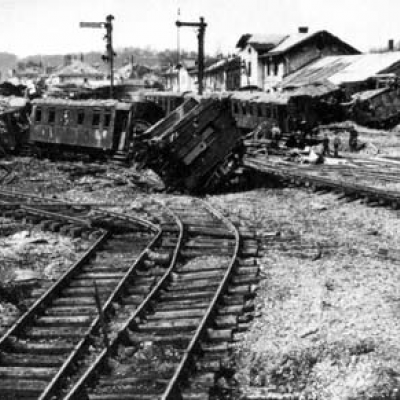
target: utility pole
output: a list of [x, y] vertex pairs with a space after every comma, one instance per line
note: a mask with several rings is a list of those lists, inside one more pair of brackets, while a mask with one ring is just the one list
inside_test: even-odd
[[204, 21], [204, 17], [200, 17], [200, 23], [194, 22], [186, 22], [176, 21], [176, 25], [178, 28], [183, 27], [199, 27], [198, 34], [198, 95], [202, 95], [203, 91], [203, 87], [204, 65], [204, 41], [205, 29], [207, 25]]
[[106, 41], [106, 55], [102, 55], [102, 61], [109, 63], [110, 77], [110, 93], [109, 97], [113, 99], [114, 87], [114, 58], [116, 54], [113, 49], [112, 37], [112, 33], [113, 27], [112, 22], [114, 19], [114, 15], [108, 15], [106, 18], [106, 22], [80, 22], [80, 28], [106, 28], [106, 33], [104, 37]]

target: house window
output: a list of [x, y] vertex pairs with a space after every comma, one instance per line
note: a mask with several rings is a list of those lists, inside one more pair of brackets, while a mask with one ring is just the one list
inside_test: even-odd
[[55, 122], [55, 116], [56, 114], [55, 109], [49, 109], [48, 119], [48, 123], [51, 124]]
[[251, 69], [252, 65], [251, 62], [248, 62], [247, 73], [248, 76], [251, 77]]
[[92, 125], [95, 126], [99, 126], [100, 122], [100, 111], [95, 111], [93, 115], [92, 121]]
[[279, 65], [279, 64], [276, 60], [274, 63], [274, 75], [276, 76], [278, 75]]
[[267, 75], [270, 76], [271, 74], [271, 64], [269, 59], [267, 59]]
[[84, 121], [84, 119], [85, 115], [84, 110], [78, 110], [77, 117], [77, 125], [83, 125]]
[[37, 108], [36, 110], [35, 117], [35, 121], [37, 122], [41, 122], [42, 116], [42, 112], [41, 108]]

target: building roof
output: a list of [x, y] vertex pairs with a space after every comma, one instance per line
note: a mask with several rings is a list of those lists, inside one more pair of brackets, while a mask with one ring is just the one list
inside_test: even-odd
[[266, 51], [265, 57], [272, 55], [283, 54], [310, 39], [317, 36], [328, 36], [341, 43], [351, 51], [356, 54], [360, 53], [358, 50], [343, 41], [334, 35], [324, 30], [308, 32], [305, 33], [301, 32], [285, 35], [279, 34], [244, 34], [239, 40], [236, 46], [241, 49], [245, 48], [247, 44], [251, 44], [256, 50], [262, 50]]
[[339, 86], [336, 85], [327, 80], [321, 80], [323, 81], [314, 82], [307, 84], [298, 86], [294, 85], [290, 86], [289, 85], [285, 87], [284, 93], [292, 97], [304, 97], [302, 96], [311, 97], [321, 97], [336, 91], [339, 90]]
[[216, 62], [212, 64], [205, 69], [205, 73], [211, 72], [219, 70], [223, 70], [228, 67], [236, 63], [240, 66], [240, 62], [241, 62], [239, 57], [229, 57], [231, 58], [226, 58], [219, 60]]
[[279, 53], [284, 53], [290, 49], [302, 43], [306, 40], [314, 36], [319, 33], [321, 32], [319, 31], [315, 32], [300, 33], [300, 32], [292, 34], [287, 36], [276, 46], [268, 53], [278, 54]]
[[102, 77], [105, 75], [99, 71], [95, 68], [88, 64], [79, 60], [73, 60], [70, 64], [62, 67], [54, 73], [55, 76], [64, 77]]
[[353, 82], [360, 82], [381, 73], [389, 72], [394, 65], [400, 63], [400, 52], [389, 52], [385, 53], [333, 56], [329, 56], [318, 60], [287, 76], [283, 81], [280, 86], [284, 88], [288, 86], [299, 86], [326, 80], [336, 85]]
[[237, 48], [243, 49], [249, 44], [258, 49], [262, 49], [267, 50], [273, 48], [283, 41], [288, 35], [278, 34], [262, 34], [256, 33], [254, 34], [246, 34], [242, 35], [236, 45]]

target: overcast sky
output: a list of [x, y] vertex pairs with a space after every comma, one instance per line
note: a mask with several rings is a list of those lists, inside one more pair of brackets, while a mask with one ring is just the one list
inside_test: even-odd
[[[244, 33], [289, 33], [297, 31], [298, 26], [309, 26], [310, 30], [326, 29], [360, 50], [364, 51], [373, 47], [386, 46], [388, 39], [400, 40], [400, 0], [0, 0], [0, 51], [12, 52], [20, 56], [35, 54], [57, 54], [104, 49], [103, 29], [79, 29], [79, 21], [103, 21], [108, 14], [114, 14], [114, 47], [147, 46], [158, 49], [169, 48], [176, 48], [177, 34], [175, 23], [177, 16], [177, 8], [181, 10], [181, 21], [197, 21], [203, 15], [208, 25], [206, 32], [206, 52], [212, 54], [218, 51], [226, 53], [232, 52], [240, 35]], [[193, 51], [197, 47], [196, 34], [194, 28], [181, 28], [180, 38], [182, 47]]]

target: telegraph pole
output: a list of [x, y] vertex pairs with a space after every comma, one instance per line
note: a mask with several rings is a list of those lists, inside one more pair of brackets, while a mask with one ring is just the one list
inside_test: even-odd
[[109, 97], [113, 99], [114, 87], [114, 58], [116, 54], [113, 49], [112, 37], [112, 33], [113, 27], [112, 22], [114, 19], [114, 15], [108, 15], [106, 18], [106, 22], [80, 22], [80, 28], [106, 28], [106, 33], [104, 37], [106, 41], [106, 55], [102, 55], [102, 61], [109, 63], [110, 77], [110, 93]]
[[198, 34], [198, 95], [202, 95], [203, 91], [203, 87], [204, 65], [204, 43], [205, 29], [207, 25], [204, 21], [204, 17], [200, 17], [200, 22], [186, 22], [176, 21], [176, 25], [178, 28], [183, 27], [199, 27]]

